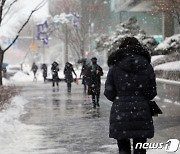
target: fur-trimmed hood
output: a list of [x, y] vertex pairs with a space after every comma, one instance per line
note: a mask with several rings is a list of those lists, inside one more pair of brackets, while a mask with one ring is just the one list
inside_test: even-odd
[[145, 58], [148, 62], [149, 63], [151, 62], [151, 58], [150, 54], [147, 50], [140, 46], [131, 45], [123, 48], [121, 48], [119, 49], [114, 52], [113, 52], [109, 55], [107, 63], [108, 63], [108, 66], [112, 66], [116, 64], [118, 62], [124, 58], [128, 56], [135, 55], [139, 55]]
[[136, 73], [144, 71], [149, 65], [148, 61], [143, 57], [139, 55], [132, 54], [131, 56], [127, 56], [121, 60], [115, 65], [118, 67], [119, 67], [126, 72], [136, 74]]

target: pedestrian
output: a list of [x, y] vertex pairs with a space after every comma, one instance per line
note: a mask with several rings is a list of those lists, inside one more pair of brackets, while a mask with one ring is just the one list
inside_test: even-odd
[[68, 62], [67, 61], [64, 69], [65, 81], [67, 84], [67, 90], [70, 94], [71, 90], [71, 84], [73, 81], [73, 72], [77, 79], [77, 76], [75, 72], [72, 64]]
[[100, 95], [101, 83], [101, 76], [103, 75], [103, 71], [101, 67], [97, 64], [97, 58], [95, 57], [94, 56], [91, 60], [92, 64], [89, 68], [88, 79], [89, 80], [88, 83], [88, 95], [92, 95], [92, 98], [93, 108], [96, 109], [96, 105], [98, 107], [100, 107], [99, 100]]
[[86, 93], [88, 85], [88, 71], [89, 67], [87, 63], [86, 62], [86, 58], [82, 63], [82, 67], [80, 75], [80, 79], [82, 75], [82, 83], [84, 86], [84, 93]]
[[110, 122], [109, 137], [117, 140], [119, 151], [120, 154], [131, 154], [131, 148], [130, 139], [134, 140], [133, 141], [133, 148], [134, 154], [145, 154], [147, 149], [136, 149], [135, 147], [137, 143], [146, 143], [147, 138], [152, 138], [154, 135], [154, 129], [152, 117], [148, 103], [148, 101], [153, 99], [157, 95], [156, 88], [156, 84], [154, 71], [150, 63], [150, 55], [148, 51], [144, 49], [137, 39], [134, 37], [126, 37], [122, 42], [118, 50], [112, 53], [108, 58], [108, 64], [110, 67], [105, 84], [105, 89], [104, 93], [108, 100], [113, 102], [111, 109], [110, 116]]
[[43, 74], [44, 82], [45, 83], [47, 76], [47, 65], [46, 64], [42, 64], [41, 70], [42, 69], [43, 70]]
[[52, 74], [52, 86], [54, 87], [56, 83], [56, 86], [59, 87], [59, 78], [58, 74], [59, 70], [59, 66], [58, 68], [59, 64], [58, 63], [54, 61], [52, 64], [51, 68]]
[[36, 74], [38, 69], [38, 66], [34, 63], [36, 62], [33, 62], [31, 70], [33, 71], [34, 76], [34, 80], [37, 80]]

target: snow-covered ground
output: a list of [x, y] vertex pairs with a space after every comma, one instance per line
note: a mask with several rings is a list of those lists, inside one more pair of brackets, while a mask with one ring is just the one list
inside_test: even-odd
[[[27, 125], [21, 122], [19, 118], [20, 118], [20, 116], [26, 113], [24, 106], [28, 103], [31, 103], [24, 98], [20, 96], [17, 96], [12, 99], [10, 104], [6, 104], [3, 109], [0, 113], [0, 123], [1, 127], [0, 132], [0, 153], [5, 154], [54, 154], [58, 152], [56, 151], [60, 152], [57, 154], [69, 154], [67, 148], [49, 149], [43, 150], [39, 153], [36, 152], [37, 147], [41, 145], [42, 141], [44, 140], [42, 132], [45, 128], [41, 126], [33, 125]], [[107, 151], [105, 152], [92, 152], [89, 154], [110, 154], [111, 151], [117, 151], [117, 146], [116, 144], [112, 144], [110, 145], [106, 144], [104, 145], [99, 147], [99, 149], [105, 149], [102, 151]], [[146, 154], [166, 154], [164, 147], [163, 149], [149, 149]], [[180, 151], [179, 149], [175, 154], [178, 154]], [[166, 141], [162, 140], [164, 141], [160, 141], [165, 143]], [[152, 142], [147, 142], [150, 143]]]
[[159, 55], [155, 56], [152, 56], [151, 59], [151, 63], [155, 62], [154, 61], [164, 57], [166, 55]]
[[[34, 78], [33, 72], [31, 71], [22, 72], [24, 71], [19, 71], [17, 72], [11, 77], [10, 76], [10, 81], [21, 82], [32, 82]], [[37, 81], [43, 81], [43, 78], [42, 71], [37, 71], [36, 75], [37, 79]], [[64, 75], [63, 70], [60, 70], [58, 74], [59, 74], [59, 78], [64, 78]], [[80, 76], [81, 70], [79, 69], [77, 70], [76, 68], [75, 71], [77, 75], [78, 79]], [[49, 70], [47, 78], [51, 79], [52, 77], [52, 75], [50, 71]], [[4, 82], [7, 82], [6, 78], [5, 80], [4, 78]], [[73, 73], [73, 77], [75, 78], [75, 76]]]
[[7, 85], [5, 86], [10, 85], [13, 83], [5, 78], [3, 78], [2, 77], [3, 85]]
[[[42, 129], [41, 127], [33, 125], [26, 125], [20, 122], [19, 119], [22, 114], [25, 114], [24, 105], [28, 103], [25, 99], [20, 96], [17, 96], [12, 99], [10, 104], [6, 104], [5, 103], [4, 108], [0, 113], [0, 123], [1, 127], [0, 132], [0, 153], [3, 154], [11, 154], [16, 153], [16, 154], [20, 153], [23, 149], [26, 149], [28, 152], [28, 149], [31, 149], [37, 145], [39, 140], [41, 136], [38, 134], [40, 129]], [[34, 139], [34, 135], [36, 135], [38, 138], [37, 137], [35, 141]]]
[[171, 71], [180, 71], [180, 61], [176, 61], [172, 62], [168, 62], [163, 64], [161, 64], [157, 66], [156, 65], [154, 69], [157, 70]]
[[176, 86], [180, 85], [180, 82], [178, 81], [170, 80], [158, 78], [156, 78], [156, 81], [162, 83], [163, 83], [174, 85], [178, 85]]
[[[27, 125], [22, 123], [19, 119], [21, 115], [27, 113], [24, 109], [24, 104], [25, 106], [28, 102], [26, 99], [20, 96], [17, 96], [13, 98], [12, 99], [10, 104], [5, 104], [4, 108], [0, 113], [0, 123], [1, 127], [0, 132], [0, 153], [5, 154], [18, 154], [25, 150], [27, 154], [29, 150], [30, 151], [31, 151], [37, 147], [43, 139], [43, 137], [41, 133], [44, 128], [39, 126], [33, 125]], [[29, 71], [29, 74], [19, 71], [10, 79], [11, 81], [4, 79], [3, 78], [3, 82], [8, 85], [12, 83], [12, 81], [19, 82], [32, 82], [33, 80], [33, 73]], [[99, 148], [102, 149], [106, 149], [107, 153], [108, 153], [114, 149], [113, 151], [117, 151], [117, 145], [105, 145]], [[164, 148], [162, 149], [152, 150], [148, 150], [147, 154], [165, 154], [168, 152], [165, 152]], [[180, 82], [170, 81], [169, 80], [157, 79], [158, 82], [165, 82], [169, 83], [170, 82], [179, 86]], [[41, 82], [43, 80], [41, 71], [40, 70], [37, 74], [37, 80]], [[66, 153], [68, 149], [66, 149], [60, 148], [62, 149], [57, 149], [62, 153]], [[60, 78], [64, 78], [64, 75], [62, 70], [60, 70], [59, 75]], [[45, 152], [51, 154], [55, 153], [52, 148]], [[104, 152], [105, 153], [100, 152], [97, 151], [90, 154], [107, 154]], [[75, 69], [75, 73], [76, 71], [78, 78], [80, 74], [80, 68], [79, 70]], [[104, 71], [105, 75], [103, 76], [106, 77], [107, 71]], [[49, 72], [48, 77], [51, 78], [51, 74]], [[179, 102], [175, 103], [174, 104], [179, 106]], [[166, 102], [171, 103], [169, 100], [165, 100]], [[103, 84], [105, 81], [105, 79], [102, 79]], [[177, 154], [180, 153], [180, 150], [178, 150]], [[167, 141], [163, 141], [161, 142], [165, 142]], [[167, 68], [168, 66], [164, 67]]]
[[29, 75], [21, 71], [18, 71], [18, 72], [14, 74], [15, 75], [11, 77], [10, 80], [18, 82], [32, 81], [33, 81], [33, 74], [29, 74]]

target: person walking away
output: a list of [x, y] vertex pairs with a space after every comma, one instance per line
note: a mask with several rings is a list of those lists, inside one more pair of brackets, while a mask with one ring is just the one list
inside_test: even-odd
[[134, 154], [145, 154], [147, 149], [135, 148], [137, 143], [145, 143], [147, 140], [147, 138], [152, 138], [154, 135], [154, 129], [152, 117], [149, 106], [148, 101], [153, 99], [157, 95], [156, 86], [155, 76], [153, 68], [150, 63], [150, 55], [148, 51], [144, 49], [137, 39], [133, 37], [126, 37], [122, 42], [118, 50], [112, 53], [108, 58], [108, 64], [110, 67], [105, 84], [105, 89], [104, 94], [107, 98], [109, 100], [113, 102], [111, 109], [110, 116], [110, 120], [109, 137], [117, 140], [119, 151], [120, 154], [131, 154], [131, 150], [130, 139], [134, 140], [133, 141], [133, 148]]
[[64, 69], [65, 81], [67, 84], [67, 90], [70, 94], [71, 90], [71, 84], [73, 81], [73, 72], [77, 79], [77, 76], [75, 72], [72, 64], [68, 62], [67, 61]]
[[100, 107], [99, 100], [100, 95], [101, 83], [101, 76], [103, 76], [103, 71], [101, 67], [97, 64], [97, 58], [95, 57], [94, 56], [91, 60], [92, 64], [89, 68], [89, 72], [88, 79], [89, 77], [88, 82], [89, 80], [88, 85], [88, 95], [92, 95], [92, 99], [93, 107], [95, 110], [97, 105], [97, 107]]
[[84, 93], [86, 93], [88, 84], [88, 71], [89, 67], [86, 63], [86, 60], [84, 60], [82, 66], [81, 72], [80, 75], [80, 79], [82, 75], [82, 83], [84, 86]]
[[32, 69], [34, 76], [34, 80], [33, 78], [34, 81], [37, 80], [36, 74], [38, 69], [38, 67], [35, 63], [35, 61], [32, 65], [31, 71]]
[[43, 72], [44, 84], [46, 82], [47, 74], [47, 65], [46, 64], [42, 64], [41, 70], [42, 68]]
[[52, 86], [54, 87], [56, 83], [57, 88], [58, 86], [59, 88], [59, 78], [58, 74], [59, 70], [59, 66], [58, 68], [59, 64], [57, 62], [53, 62], [51, 67], [52, 75]]

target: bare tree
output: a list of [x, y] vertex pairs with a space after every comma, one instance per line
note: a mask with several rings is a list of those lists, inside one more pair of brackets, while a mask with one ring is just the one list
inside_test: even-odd
[[62, 13], [66, 12], [64, 13], [76, 12], [81, 13], [77, 11], [80, 10], [80, 1], [78, 0], [53, 0], [53, 2], [52, 0], [50, 4], [49, 2], [49, 10], [51, 15], [54, 16], [58, 14]]
[[[69, 13], [75, 12], [75, 13], [79, 14], [80, 18], [80, 20], [78, 26], [68, 26], [68, 45], [74, 55], [75, 59], [79, 59], [84, 57], [84, 51], [88, 46], [92, 42], [89, 40], [94, 39], [91, 37], [93, 37], [92, 24], [93, 23], [95, 24], [95, 28], [101, 33], [105, 32], [104, 27], [106, 27], [106, 25], [101, 25], [107, 16], [108, 10], [107, 6], [104, 4], [104, 0], [93, 1], [87, 0], [82, 0], [73, 2], [70, 0], [63, 0], [59, 1], [57, 0], [53, 3], [60, 9], [56, 10], [58, 8], [53, 8], [52, 9], [53, 5], [50, 10], [52, 16], [54, 16], [59, 10], [59, 14], [64, 12]], [[60, 38], [63, 42], [67, 42], [65, 40], [66, 31], [64, 27], [66, 26], [62, 26], [62, 28], [58, 30], [58, 38]], [[63, 8], [68, 8], [66, 9]]]
[[90, 28], [91, 30], [91, 24], [94, 23], [96, 31], [94, 30], [93, 34], [94, 33], [99, 33], [99, 34], [107, 32], [107, 29], [103, 28], [107, 26], [107, 25], [108, 24], [104, 25], [104, 21], [107, 17], [108, 19], [108, 13], [109, 15], [108, 9], [105, 5], [104, 0], [93, 1], [85, 0], [81, 0], [81, 38], [81, 52], [82, 58], [84, 55], [84, 49], [86, 45], [86, 44], [90, 44], [86, 42], [90, 39], [91, 39], [89, 33]]
[[154, 0], [154, 5], [155, 3], [154, 10], [156, 12], [163, 12], [167, 13], [172, 14], [172, 15], [178, 22], [180, 26], [180, 0]]
[[[26, 20], [21, 26], [17, 32], [17, 33], [15, 37], [11, 43], [5, 48], [3, 48], [0, 44], [0, 85], [1, 87], [3, 83], [2, 82], [2, 66], [4, 55], [5, 52], [15, 43], [19, 36], [21, 32], [26, 25], [29, 21], [35, 11], [36, 12], [38, 10], [43, 6], [44, 6], [47, 1], [48, 0], [42, 0], [31, 12]], [[16, 4], [18, 0], [16, 0], [12, 1], [9, 5], [8, 2], [7, 4], [8, 0], [1, 0], [0, 3], [0, 27], [1, 29], [2, 23], [4, 19], [8, 14], [12, 7], [12, 6]]]
[[162, 30], [164, 40], [166, 37], [170, 37], [170, 36], [174, 35], [174, 20], [175, 18], [178, 22], [180, 26], [180, 0], [153, 0], [155, 5], [153, 9], [155, 13], [157, 13], [161, 12], [163, 16], [162, 17], [163, 21], [162, 19], [163, 24], [161, 25], [163, 25]]
[[[62, 24], [61, 26], [57, 27], [53, 27], [52, 29], [54, 36], [61, 40], [62, 41], [66, 43], [67, 43], [66, 41], [66, 37], [65, 36], [67, 35], [68, 39], [67, 37], [68, 40], [68, 44], [67, 44], [70, 49], [72, 52], [72, 54], [75, 60], [77, 60], [81, 58], [80, 50], [81, 40], [80, 27], [73, 27], [72, 25], [66, 24], [68, 25]], [[66, 33], [68, 30], [68, 33], [66, 35]], [[66, 32], [66, 27], [67, 29], [67, 30]]]

